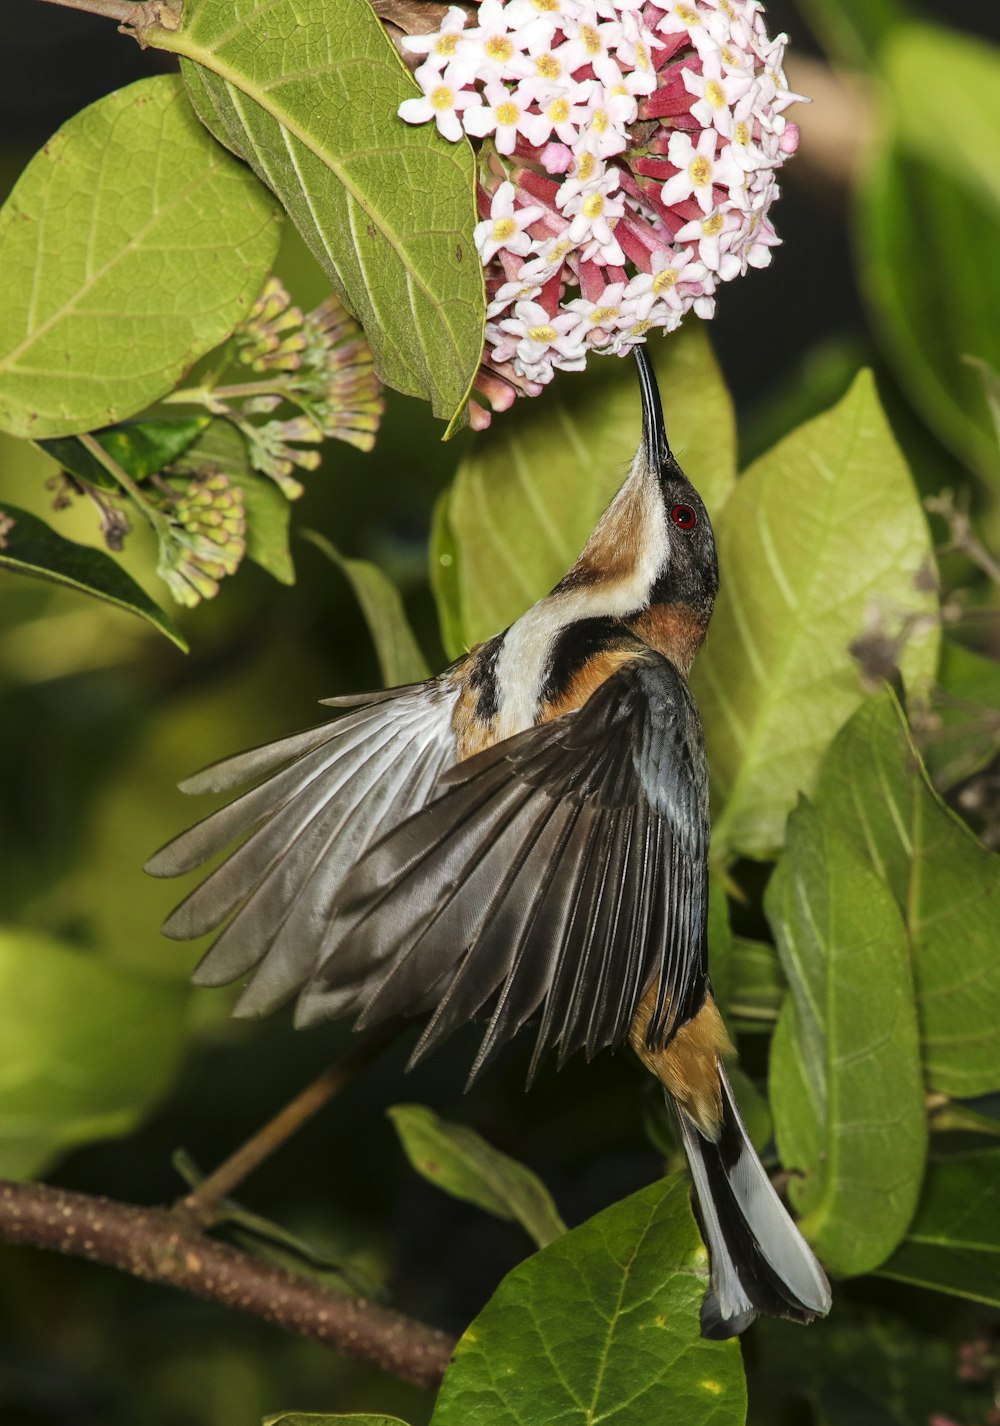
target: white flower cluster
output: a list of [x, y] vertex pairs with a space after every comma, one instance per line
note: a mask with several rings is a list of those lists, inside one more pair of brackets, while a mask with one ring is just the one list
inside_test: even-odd
[[[403, 102], [398, 114], [410, 124], [433, 121], [452, 142], [466, 134], [484, 142], [476, 244], [486, 271], [489, 300], [486, 350], [481, 387], [498, 410], [511, 402], [514, 390], [534, 394], [559, 369], [582, 369], [589, 349], [624, 354], [653, 328], [674, 329], [688, 309], [710, 318], [718, 284], [768, 262], [777, 238], [766, 214], [778, 191], [774, 172], [797, 144], [797, 131], [782, 114], [793, 101], [782, 72], [785, 37], [767, 38], [759, 0], [481, 0], [471, 27], [467, 10], [453, 5], [438, 31], [402, 42], [422, 60], [415, 73], [423, 95]], [[511, 385], [509, 400], [498, 399], [498, 377]]]

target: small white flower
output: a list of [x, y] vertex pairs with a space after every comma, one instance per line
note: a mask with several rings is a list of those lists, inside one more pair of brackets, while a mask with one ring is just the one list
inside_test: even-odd
[[753, 86], [753, 77], [743, 72], [735, 74], [724, 71], [721, 56], [716, 52], [703, 58], [701, 75], [686, 67], [681, 68], [681, 78], [687, 91], [696, 96], [696, 101], [691, 107], [691, 114], [703, 128], [713, 127], [726, 138], [732, 138], [733, 123], [732, 106], [742, 99]]
[[[537, 131], [542, 136], [529, 140], [537, 147], [541, 147], [554, 132], [560, 141], [570, 147], [574, 147], [580, 136], [581, 125], [586, 121], [586, 109], [583, 103], [577, 102], [578, 98], [586, 98], [588, 92], [583, 84], [575, 83], [573, 88], [560, 93], [546, 101], [537, 117], [543, 121]], [[525, 80], [523, 87], [525, 94], [537, 98], [541, 86], [534, 80]]]
[[463, 33], [462, 42], [462, 59], [471, 63], [473, 76], [480, 81], [521, 78], [525, 72], [523, 58], [533, 36], [544, 22], [533, 20], [515, 27], [511, 23], [511, 16], [500, 0], [482, 0], [477, 12], [478, 26]]
[[752, 90], [737, 104], [733, 116], [733, 130], [731, 136], [730, 152], [733, 162], [747, 175], [763, 169], [774, 169], [781, 161], [779, 148], [780, 138], [777, 133], [765, 133], [760, 136], [762, 143], [754, 140], [756, 96]]
[[477, 225], [474, 231], [476, 247], [485, 266], [501, 248], [523, 257], [531, 250], [532, 242], [525, 229], [544, 215], [545, 209], [536, 205], [519, 208], [515, 206], [516, 190], [511, 182], [503, 182], [492, 196], [489, 218]]
[[606, 158], [625, 151], [629, 144], [628, 125], [635, 117], [637, 105], [633, 97], [607, 90], [602, 84], [594, 83], [588, 98], [586, 117], [582, 127], [582, 134], [587, 145], [595, 151], [599, 157]]
[[534, 21], [539, 21], [550, 30], [550, 35], [554, 35], [557, 29], [564, 29], [568, 23], [577, 19], [580, 12], [589, 7], [585, 0], [508, 0], [505, 8], [510, 29], [517, 29]]
[[569, 240], [581, 248], [580, 260], [587, 261], [598, 259], [605, 264], [624, 267], [625, 257], [612, 231], [611, 220], [617, 220], [625, 213], [624, 197], [615, 195], [620, 183], [618, 171], [607, 171], [597, 182], [567, 198], [561, 191], [556, 202], [572, 220], [567, 236]]
[[696, 260], [693, 248], [678, 249], [664, 249], [653, 254], [651, 273], [642, 272], [632, 279], [627, 288], [627, 296], [634, 302], [637, 318], [645, 318], [658, 306], [664, 306], [681, 315], [695, 298], [711, 293], [715, 283], [704, 263]]
[[487, 309], [487, 320], [491, 321], [516, 303], [524, 301], [535, 301], [541, 291], [541, 286], [519, 280], [502, 284], [495, 293]]
[[589, 136], [575, 149], [573, 165], [570, 171], [570, 176], [560, 184], [556, 200], [559, 207], [564, 210], [577, 198], [592, 191], [600, 185], [606, 174], [608, 168], [592, 146]]
[[592, 66], [616, 50], [618, 45], [625, 42], [624, 28], [619, 20], [598, 23], [596, 14], [591, 12], [576, 23], [567, 27], [565, 41], [558, 52], [567, 68], [572, 72], [588, 65]]
[[523, 264], [519, 273], [520, 281], [541, 286], [558, 272], [574, 249], [574, 244], [568, 240], [568, 226], [562, 235], [552, 237], [536, 247], [534, 256]]
[[542, 117], [530, 111], [531, 96], [524, 94], [524, 84], [512, 91], [499, 81], [488, 81], [484, 87], [486, 103], [467, 115], [465, 121], [466, 132], [478, 138], [494, 132], [497, 150], [504, 155], [511, 155], [516, 148], [518, 132], [523, 134], [533, 146], [538, 147], [547, 137], [546, 126]]
[[725, 203], [718, 207], [706, 218], [693, 220], [680, 229], [676, 235], [676, 241], [680, 243], [696, 243], [699, 260], [722, 281], [729, 281], [740, 273], [742, 266], [741, 261], [731, 250], [744, 224], [744, 216], [732, 203]]
[[[655, 73], [641, 70], [623, 70], [620, 64], [609, 56], [605, 56], [598, 59], [593, 65], [594, 72], [608, 96], [623, 96], [633, 99], [653, 93], [658, 85]], [[637, 112], [637, 104], [627, 122], [632, 122]]]
[[466, 12], [458, 6], [450, 6], [444, 19], [437, 30], [427, 34], [402, 37], [402, 47], [411, 53], [427, 55], [427, 64], [432, 65], [439, 71], [452, 62], [456, 55], [467, 18]]
[[625, 321], [630, 323], [634, 318], [632, 305], [625, 303], [626, 284], [619, 282], [606, 286], [595, 301], [581, 297], [565, 304], [565, 309], [576, 314], [579, 323], [573, 334], [596, 347], [605, 345], [610, 335]]
[[668, 148], [668, 159], [679, 171], [662, 186], [662, 202], [668, 208], [693, 197], [705, 215], [709, 214], [715, 205], [714, 186], [724, 186], [729, 189], [742, 187], [743, 176], [731, 157], [729, 145], [725, 145], [722, 154], [716, 157], [717, 135], [714, 129], [705, 129], [700, 136], [696, 147], [688, 134], [676, 130], [671, 136]]
[[446, 77], [431, 71], [425, 64], [415, 74], [424, 89], [424, 96], [403, 101], [397, 111], [399, 117], [411, 124], [422, 124], [434, 119], [440, 133], [451, 142], [458, 142], [463, 136], [463, 126], [458, 114], [479, 108], [482, 103], [481, 97], [473, 91], [459, 88], [446, 82]]
[[533, 379], [543, 381], [550, 379], [540, 373], [558, 356], [560, 366], [566, 369], [582, 369], [586, 361], [586, 348], [573, 334], [577, 321], [575, 314], [562, 310], [552, 317], [541, 304], [533, 301], [523, 301], [515, 306], [513, 317], [499, 323], [499, 327], [508, 337], [516, 339], [516, 361], [524, 373]]

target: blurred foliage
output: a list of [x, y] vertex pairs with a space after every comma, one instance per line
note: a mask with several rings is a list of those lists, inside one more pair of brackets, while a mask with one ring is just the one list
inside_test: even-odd
[[[841, 1274], [831, 1318], [806, 1330], [762, 1321], [743, 1340], [750, 1422], [768, 1426], [994, 1426], [1000, 1404], [997, 1197], [997, 862], [1000, 839], [1000, 454], [995, 412], [1000, 271], [997, 266], [996, 50], [887, 0], [778, 0], [772, 18], [798, 41], [810, 23], [836, 62], [866, 68], [882, 105], [851, 211], [790, 189], [778, 220], [787, 241], [771, 269], [732, 286], [711, 333], [691, 327], [655, 349], [672, 444], [711, 506], [719, 534], [724, 594], [697, 675], [713, 771], [714, 863], [711, 933], [720, 998], [742, 1053], [736, 1092], [768, 1162], [799, 1174], [789, 1190], [820, 1253]], [[295, 1035], [285, 1014], [253, 1026], [228, 1020], [229, 994], [188, 991], [192, 952], [161, 940], [156, 928], [179, 891], [141, 875], [142, 860], [191, 816], [173, 784], [199, 764], [314, 721], [316, 698], [420, 676], [517, 614], [564, 571], [629, 463], [639, 429], [634, 380], [626, 364], [603, 362], [446, 446], [426, 404], [391, 396], [374, 454], [307, 436], [280, 449], [241, 427], [300, 420], [216, 390], [265, 378], [300, 398], [296, 365], [249, 372], [248, 310], [274, 257], [274, 205], [242, 167], [228, 161], [199, 221], [225, 227], [257, 214], [207, 328], [145, 373], [108, 362], [104, 412], [47, 424], [39, 447], [0, 432], [0, 626], [0, 1000], [0, 1170], [138, 1202], [169, 1201], [185, 1190], [170, 1161], [178, 1146], [209, 1170], [344, 1048], [343, 1026]], [[467, 1336], [437, 1408], [420, 1392], [262, 1325], [75, 1261], [0, 1249], [0, 1418], [14, 1426], [213, 1426], [353, 1420], [361, 1425], [554, 1420], [574, 1397], [621, 1421], [743, 1419], [740, 1347], [701, 1343], [696, 1320], [705, 1269], [679, 1176], [652, 1182], [678, 1150], [644, 1079], [623, 1054], [544, 1076], [525, 1100], [526, 1050], [517, 1047], [466, 1102], [456, 1101], [477, 1033], [472, 1026], [414, 1072], [390, 1123], [412, 1034], [403, 1037], [241, 1190], [228, 1230], [305, 1271], [332, 1274]], [[175, 77], [71, 115], [121, 82], [115, 38], [96, 22], [36, 6], [33, 72], [65, 145], [144, 93], [177, 97]], [[189, 656], [121, 606], [171, 631], [158, 606], [164, 542], [205, 536], [204, 506], [178, 503], [207, 472], [239, 491], [247, 561], [221, 583], [201, 545], [191, 575], [218, 594], [176, 619]], [[269, 349], [285, 360], [329, 290], [323, 273], [290, 227], [274, 269], [292, 297], [257, 315], [257, 332], [297, 315]], [[439, 363], [438, 407], [457, 404], [467, 373], [437, 333], [409, 333]], [[35, 147], [5, 124], [1, 173], [14, 180]], [[574, 1228], [527, 1261], [524, 1230], [480, 1210], [526, 1218], [525, 1193], [538, 1239]], [[68, 173], [76, 225], [100, 211], [101, 191]], [[195, 405], [143, 408], [204, 352], [186, 380]], [[0, 408], [17, 431], [22, 374], [0, 372]], [[79, 52], [94, 57], [86, 91], [59, 108]], [[473, 266], [411, 249], [436, 283]], [[137, 205], [141, 122], [121, 185]], [[321, 231], [337, 229], [336, 193], [317, 169], [308, 184], [332, 200]], [[996, 21], [969, 1], [948, 14], [967, 28]], [[43, 392], [47, 411], [64, 412], [72, 388], [58, 381]], [[35, 158], [22, 189], [56, 181]], [[291, 507], [274, 474], [306, 489]], [[607, 1374], [596, 1397], [592, 1370], [606, 1348]], [[162, 59], [134, 51], [132, 78]], [[271, 118], [253, 117], [266, 152]], [[639, 1245], [635, 1279], [619, 1267]], [[0, 337], [18, 321], [8, 302]]]

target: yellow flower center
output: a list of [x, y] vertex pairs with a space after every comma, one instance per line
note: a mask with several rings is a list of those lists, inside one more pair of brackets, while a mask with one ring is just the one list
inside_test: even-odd
[[590, 314], [589, 321], [592, 326], [603, 326], [605, 322], [611, 320], [620, 316], [620, 309], [612, 306], [605, 307], [596, 309]]
[[662, 294], [666, 289], [673, 287], [676, 283], [678, 274], [677, 269], [671, 268], [666, 268], [655, 276], [652, 283], [652, 290], [658, 296]]
[[709, 160], [703, 155], [699, 155], [690, 163], [688, 172], [695, 187], [705, 187], [710, 181], [712, 173], [712, 166]]
[[605, 205], [605, 196], [601, 193], [595, 193], [588, 196], [584, 201], [582, 208], [584, 215], [591, 220], [598, 218], [603, 213]]
[[645, 334], [654, 324], [653, 319], [645, 319], [635, 324], [628, 332], [628, 336], [639, 336]]
[[459, 37], [458, 33], [447, 33], [439, 36], [435, 43], [435, 52], [442, 55], [452, 55], [456, 52], [457, 44]]
[[570, 111], [570, 107], [569, 102], [563, 97], [557, 99], [548, 107], [547, 114], [554, 124], [560, 124], [564, 123], [569, 119]]
[[541, 325], [529, 329], [528, 334], [531, 339], [537, 342], [546, 343], [551, 343], [557, 340], [558, 334], [555, 328], [550, 325]]
[[585, 48], [590, 55], [597, 55], [604, 49], [599, 32], [594, 26], [588, 25], [581, 26], [581, 37], [583, 40]]
[[514, 53], [514, 46], [507, 36], [491, 36], [487, 41], [484, 47], [486, 53], [493, 59], [500, 61], [509, 61]]
[[748, 144], [750, 140], [750, 132], [748, 124], [742, 121], [736, 124], [734, 131], [734, 138], [736, 142], [742, 145]]
[[558, 11], [560, 0], [532, 0], [534, 7], [541, 12], [548, 13]]
[[642, 43], [637, 43], [635, 47], [635, 67], [644, 70], [649, 70], [651, 66], [647, 49]]
[[728, 47], [724, 47], [720, 52], [721, 57], [724, 63], [732, 67], [737, 66], [737, 58], [732, 49]]
[[498, 125], [507, 126], [515, 125], [520, 117], [520, 112], [516, 104], [512, 102], [503, 102], [495, 108], [495, 114]]
[[689, 6], [684, 4], [678, 4], [676, 7], [676, 13], [678, 17], [684, 24], [689, 26], [700, 24], [700, 17], [697, 12]]
[[451, 109], [454, 105], [455, 93], [448, 87], [443, 85], [435, 88], [430, 95], [430, 101], [433, 108], [440, 111]]
[[594, 112], [592, 119], [592, 125], [598, 134], [603, 134], [606, 130], [609, 123], [609, 119], [607, 113], [603, 109], [599, 109]]
[[726, 16], [731, 20], [735, 19], [735, 13], [729, 0], [720, 0], [719, 7]]
[[495, 241], [503, 242], [516, 232], [516, 224], [512, 217], [502, 217], [494, 221], [493, 228], [493, 237]]
[[703, 232], [706, 237], [712, 237], [717, 236], [723, 227], [724, 219], [722, 212], [720, 211], [714, 213], [702, 221], [702, 228]]
[[579, 157], [577, 163], [577, 178], [582, 182], [587, 182], [593, 174], [596, 162], [595, 156], [590, 151], [586, 150]]
[[562, 72], [562, 64], [552, 53], [540, 55], [536, 60], [536, 69], [540, 76], [550, 79], [556, 79]]
[[711, 107], [718, 109], [724, 107], [726, 102], [724, 93], [719, 83], [713, 79], [707, 83], [705, 91], [705, 97]]
[[571, 244], [567, 241], [562, 241], [554, 245], [549, 255], [548, 261], [558, 260], [562, 260], [571, 248]]

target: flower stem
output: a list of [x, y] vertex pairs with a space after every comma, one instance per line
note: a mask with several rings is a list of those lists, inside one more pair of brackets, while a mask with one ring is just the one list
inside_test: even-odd
[[81, 444], [107, 471], [133, 501], [160, 537], [169, 537], [169, 524], [147, 499], [135, 481], [108, 453], [91, 433], [83, 433], [77, 437]]
[[211, 387], [204, 385], [196, 387], [178, 389], [162, 398], [163, 404], [200, 404], [212, 408], [212, 402], [248, 398], [264, 395], [279, 395], [287, 398], [288, 393], [286, 388], [278, 378], [273, 380], [231, 384]]

